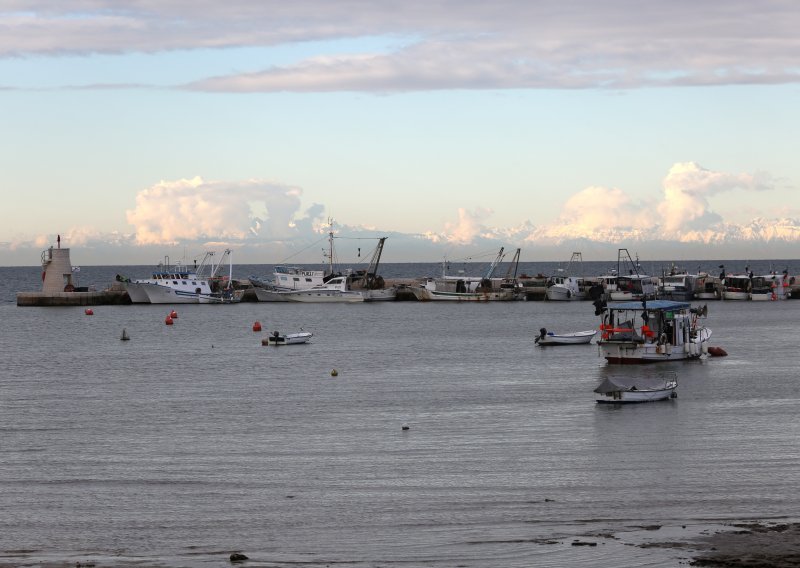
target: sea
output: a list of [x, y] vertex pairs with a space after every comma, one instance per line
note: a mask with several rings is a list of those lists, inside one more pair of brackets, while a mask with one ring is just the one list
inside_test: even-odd
[[[709, 301], [706, 324], [728, 356], [644, 366], [608, 365], [594, 346], [538, 347], [533, 341], [541, 327], [558, 332], [597, 328], [599, 321], [590, 302], [419, 303], [414, 301], [347, 304], [244, 303], [229, 305], [144, 305], [77, 307], [16, 307], [15, 292], [41, 290], [40, 267], [0, 267], [0, 566], [98, 566], [199, 567], [229, 566], [232, 552], [247, 555], [246, 567], [427, 567], [434, 568], [620, 566], [685, 566], [692, 557], [692, 547], [672, 545], [738, 522], [797, 520], [800, 509], [800, 378], [800, 299], [777, 302]], [[636, 405], [600, 405], [592, 390], [607, 376], [657, 377], [675, 371], [679, 384], [676, 399]], [[79, 284], [107, 288], [118, 274], [144, 278], [151, 267], [90, 266], [76, 273]], [[439, 264], [382, 264], [386, 278], [409, 278], [439, 274]], [[312, 331], [309, 345], [263, 346], [261, 340], [268, 332]], [[749, 262], [755, 273], [773, 270], [800, 273], [800, 260]], [[269, 277], [270, 265], [241, 265], [233, 275]], [[532, 263], [518, 268], [528, 274], [553, 273], [559, 263]], [[703, 261], [710, 273], [721, 264], [743, 271], [746, 261]], [[612, 263], [584, 264], [587, 275], [605, 273]], [[174, 308], [179, 316], [168, 327], [164, 319]]]

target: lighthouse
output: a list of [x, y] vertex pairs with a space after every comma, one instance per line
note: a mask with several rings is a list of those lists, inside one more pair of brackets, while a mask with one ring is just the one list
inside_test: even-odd
[[75, 288], [73, 281], [73, 276], [69, 248], [60, 248], [60, 234], [57, 241], [57, 249], [52, 246], [41, 253], [42, 269], [42, 293], [51, 294], [62, 292], [73, 292]]

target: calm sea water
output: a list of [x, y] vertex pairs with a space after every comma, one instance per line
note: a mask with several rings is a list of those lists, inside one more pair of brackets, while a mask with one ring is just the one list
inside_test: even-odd
[[[246, 303], [226, 306], [174, 306], [180, 315], [173, 326], [163, 325], [170, 306], [96, 306], [91, 317], [81, 308], [16, 308], [14, 292], [39, 289], [38, 268], [3, 268], [0, 314], [0, 565], [94, 562], [99, 567], [131, 562], [149, 566], [224, 566], [233, 550], [248, 554], [251, 566], [577, 566], [677, 566], [687, 551], [629, 546], [631, 542], [667, 540], [718, 522], [797, 518], [800, 463], [797, 374], [800, 301], [751, 303], [711, 302], [708, 320], [714, 344], [725, 348], [730, 356], [661, 366], [621, 367], [607, 365], [593, 346], [538, 348], [533, 341], [538, 329], [579, 330], [598, 326], [590, 303], [521, 302], [478, 305], [406, 302], [348, 305]], [[677, 400], [630, 406], [596, 405], [591, 391], [606, 375], [657, 375], [669, 369], [680, 375]], [[313, 331], [312, 345], [264, 347], [251, 325], [260, 320], [265, 331]], [[80, 283], [105, 287], [116, 273], [139, 275], [129, 267], [86, 267]], [[419, 272], [392, 273], [388, 277], [435, 274], [434, 265], [412, 266]], [[597, 547], [572, 547], [575, 538], [599, 543]], [[596, 536], [614, 531], [620, 540]], [[118, 340], [124, 327], [132, 341]]]

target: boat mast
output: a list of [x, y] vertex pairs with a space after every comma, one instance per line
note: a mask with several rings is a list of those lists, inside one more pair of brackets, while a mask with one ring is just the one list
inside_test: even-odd
[[334, 247], [333, 243], [334, 239], [334, 234], [333, 227], [334, 221], [332, 218], [328, 218], [329, 230], [328, 235], [329, 247], [328, 251], [323, 250], [323, 258], [327, 257], [329, 267], [328, 274], [333, 276], [334, 270], [333, 271], [334, 264]]

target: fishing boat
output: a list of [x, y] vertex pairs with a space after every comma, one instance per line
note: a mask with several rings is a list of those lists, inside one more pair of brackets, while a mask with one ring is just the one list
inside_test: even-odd
[[263, 345], [284, 345], [303, 344], [308, 343], [313, 335], [312, 333], [303, 331], [294, 333], [282, 334], [278, 331], [274, 331], [261, 341]]
[[752, 273], [747, 272], [741, 273], [730, 273], [726, 274], [723, 267], [723, 271], [721, 275], [722, 292], [721, 296], [723, 300], [728, 300], [743, 301], [750, 300], [750, 294], [752, 290]]
[[540, 333], [535, 339], [535, 343], [542, 346], [559, 345], [589, 344], [598, 331], [596, 330], [591, 330], [567, 333], [560, 333], [548, 332], [546, 328], [541, 328]]
[[[492, 277], [497, 266], [506, 255], [502, 246], [497, 255], [483, 276], [468, 276], [461, 274], [456, 276], [447, 274], [448, 263], [446, 258], [442, 265], [442, 273], [440, 277], [423, 279], [420, 284], [411, 287], [412, 292], [419, 301], [446, 301], [469, 302], [508, 301], [524, 299], [524, 295], [521, 287], [517, 285], [516, 278], [507, 277], [497, 280]], [[515, 256], [516, 262], [512, 262], [512, 267], [518, 263], [519, 255], [519, 248]]]
[[547, 300], [560, 301], [567, 301], [584, 299], [585, 293], [581, 286], [581, 279], [573, 274], [575, 270], [574, 265], [582, 266], [582, 253], [578, 252], [573, 252], [566, 269], [559, 268], [549, 281], [545, 296]]
[[721, 279], [705, 272], [699, 272], [697, 286], [694, 297], [695, 300], [719, 300], [721, 297]]
[[594, 391], [597, 395], [596, 399], [597, 403], [635, 403], [665, 400], [676, 397], [677, 379], [677, 374], [673, 372], [660, 378], [652, 377], [648, 378], [640, 377], [606, 377]]
[[318, 303], [329, 302], [365, 302], [365, 296], [359, 292], [350, 289], [347, 280], [347, 276], [336, 276], [325, 283], [313, 287], [309, 289], [284, 292], [280, 293], [282, 297], [289, 301], [296, 302]]
[[171, 264], [168, 257], [156, 267], [149, 278], [131, 280], [118, 275], [116, 279], [122, 283], [133, 303], [173, 304], [182, 303], [228, 303], [241, 300], [242, 291], [233, 292], [232, 279], [219, 276], [226, 259], [232, 271], [230, 260], [231, 251], [227, 248], [219, 262], [215, 265], [213, 261], [215, 255], [213, 251], [206, 252], [199, 266], [196, 261], [192, 267], [179, 262]]
[[750, 295], [750, 299], [754, 301], [772, 301], [788, 299], [790, 295], [788, 277], [788, 270], [783, 273], [771, 273], [766, 275], [756, 276], [752, 277], [752, 285]]
[[609, 293], [610, 299], [614, 301], [648, 300], [655, 299], [657, 291], [657, 278], [643, 274], [641, 265], [637, 255], [636, 262], [632, 259], [627, 249], [618, 249], [618, 255], [616, 289]]
[[616, 303], [606, 305], [596, 302], [596, 314], [602, 317], [600, 328], [601, 336], [597, 343], [601, 354], [609, 363], [641, 363], [670, 361], [700, 358], [705, 352], [712, 332], [702, 324], [707, 315], [707, 306], [692, 308], [690, 303], [667, 300], [653, 300]]
[[696, 294], [700, 288], [701, 274], [689, 274], [687, 271], [679, 269], [673, 266], [668, 273], [664, 273], [661, 278], [658, 287], [658, 297], [662, 299], [667, 299], [681, 301], [690, 301], [694, 299]]
[[[369, 302], [394, 300], [396, 296], [396, 287], [386, 287], [384, 279], [377, 273], [386, 238], [382, 236], [373, 252], [367, 269], [354, 271], [349, 270], [343, 275], [339, 275], [326, 279], [323, 283], [304, 289], [280, 292], [281, 297], [294, 302]], [[333, 258], [332, 237], [331, 239], [331, 258]]]

